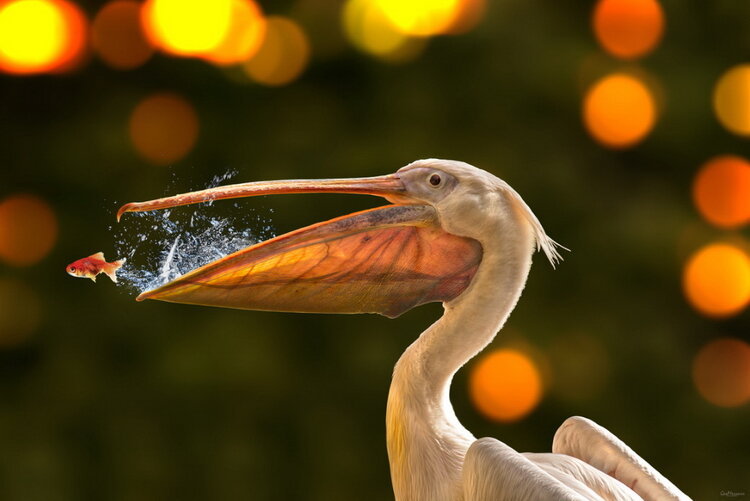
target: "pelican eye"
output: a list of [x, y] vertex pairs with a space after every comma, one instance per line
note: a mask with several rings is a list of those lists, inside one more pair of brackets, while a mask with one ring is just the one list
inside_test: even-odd
[[436, 187], [440, 185], [442, 180], [439, 174], [433, 173], [429, 178], [429, 182], [432, 186]]

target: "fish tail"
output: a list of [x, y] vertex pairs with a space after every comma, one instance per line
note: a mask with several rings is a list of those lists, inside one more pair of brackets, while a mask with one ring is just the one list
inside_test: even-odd
[[116, 272], [126, 261], [125, 257], [121, 259], [108, 264], [103, 270], [104, 272], [114, 283], [118, 283]]

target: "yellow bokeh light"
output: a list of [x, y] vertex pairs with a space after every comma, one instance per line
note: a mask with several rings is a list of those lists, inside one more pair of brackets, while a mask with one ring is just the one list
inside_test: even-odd
[[169, 93], [162, 93], [149, 96], [138, 104], [131, 115], [129, 123], [130, 136], [134, 147], [139, 154], [150, 163], [157, 165], [167, 165], [184, 157], [193, 147], [197, 139], [199, 128], [199, 122], [198, 117], [192, 105], [183, 98], [177, 95]]
[[702, 347], [693, 360], [692, 373], [694, 383], [700, 395], [709, 402], [719, 407], [735, 407], [745, 404], [750, 400], [750, 345], [744, 341], [732, 338], [722, 338], [711, 341]]
[[0, 259], [8, 264], [16, 266], [27, 266], [35, 264], [46, 256], [52, 249], [57, 239], [58, 229], [57, 219], [53, 210], [45, 201], [33, 195], [23, 194], [9, 196], [0, 202]]
[[744, 158], [732, 155], [722, 155], [714, 158], [705, 163], [697, 174], [693, 186], [693, 199], [698, 210], [705, 219], [716, 226], [727, 228], [735, 228], [746, 223], [750, 220], [750, 163]]
[[37, 296], [31, 288], [23, 282], [17, 280], [0, 278], [0, 348], [6, 348], [16, 346], [28, 338], [37, 328], [40, 322], [41, 308]]
[[76, 6], [63, 0], [18, 0], [6, 3], [0, 9], [0, 70], [11, 73], [26, 74], [65, 70], [72, 66], [83, 54], [85, 43], [86, 19]]
[[348, 0], [342, 12], [342, 21], [345, 33], [357, 48], [387, 61], [400, 62], [410, 60], [420, 53], [427, 38], [438, 35], [464, 33], [474, 27], [484, 15], [486, 0], [417, 0], [406, 2], [399, 0]]
[[716, 115], [721, 124], [732, 133], [743, 136], [750, 136], [750, 64], [741, 64], [732, 68], [721, 76], [715, 87], [713, 97], [713, 104]]
[[260, 8], [253, 0], [233, 0], [233, 8], [230, 27], [221, 43], [203, 56], [208, 60], [219, 65], [229, 65], [241, 63], [249, 59], [256, 54], [262, 45], [266, 29], [266, 21]]
[[304, 70], [309, 62], [310, 52], [309, 42], [305, 34], [297, 23], [287, 18], [279, 16], [267, 17], [265, 38], [257, 54], [244, 64], [244, 71], [255, 81], [262, 84], [272, 86], [279, 86], [287, 84], [295, 80]]
[[652, 129], [655, 123], [657, 114], [656, 103], [651, 91], [641, 80], [632, 75], [621, 73], [615, 73], [600, 79], [586, 93], [583, 106], [583, 120], [588, 131], [599, 143], [612, 148], [627, 148], [641, 141]]
[[750, 302], [750, 259], [744, 251], [733, 245], [722, 243], [706, 245], [690, 257], [685, 266], [683, 276], [683, 288], [686, 296], [691, 305], [702, 314], [713, 317], [726, 317], [734, 315], [741, 311]]
[[469, 379], [470, 396], [474, 404], [479, 411], [490, 419], [504, 422], [515, 421], [525, 416], [537, 406], [542, 396], [542, 379], [539, 370], [529, 356], [516, 349], [499, 349], [482, 356], [480, 360], [472, 368]]
[[602, 47], [614, 56], [626, 59], [631, 59], [643, 56], [654, 49], [660, 40], [664, 30], [664, 15], [658, 0], [600, 0], [595, 8], [593, 16], [593, 25], [595, 34]]
[[447, 32], [454, 25], [461, 12], [462, 0], [376, 0], [381, 9], [394, 26], [404, 34], [423, 37], [438, 35]]
[[108, 65], [116, 69], [125, 70], [135, 68], [145, 63], [152, 55], [154, 51], [153, 46], [147, 41], [140, 22], [141, 4], [134, 0], [116, 0], [108, 3], [98, 12], [92, 24], [92, 46], [101, 59]]
[[[0, 51], [3, 57], [16, 62], [20, 65], [25, 64], [31, 68], [44, 66], [57, 59], [63, 53], [64, 29], [64, 18], [62, 12], [51, 2], [40, 0], [26, 0], [11, 3], [5, 6], [0, 12]], [[28, 29], [36, 24], [36, 30]]]
[[359, 49], [386, 61], [397, 63], [405, 62], [413, 59], [421, 52], [425, 45], [425, 39], [413, 37], [402, 32], [394, 26], [377, 0], [349, 0], [343, 10], [342, 20], [345, 32], [354, 45]]
[[183, 56], [199, 56], [209, 53], [220, 45], [229, 32], [233, 6], [233, 0], [147, 0], [143, 6], [142, 20], [146, 33], [153, 43], [167, 52]]

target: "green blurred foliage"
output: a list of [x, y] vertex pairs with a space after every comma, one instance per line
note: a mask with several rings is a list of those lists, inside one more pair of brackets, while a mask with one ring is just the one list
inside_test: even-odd
[[[299, 14], [312, 36], [314, 59], [306, 73], [292, 85], [271, 89], [234, 82], [219, 70], [201, 62], [157, 56], [136, 71], [117, 73], [95, 60], [72, 76], [0, 77], [0, 195], [31, 191], [51, 202], [62, 229], [56, 248], [42, 263], [24, 269], [0, 265], [0, 277], [23, 281], [39, 296], [41, 324], [27, 342], [0, 350], [0, 500], [290, 499], [294, 500], [392, 499], [384, 436], [384, 409], [392, 367], [402, 351], [441, 311], [438, 305], [425, 306], [394, 320], [371, 316], [327, 316], [233, 311], [159, 303], [140, 303], [102, 278], [96, 285], [66, 276], [63, 266], [96, 250], [112, 254], [114, 214], [120, 203], [151, 198], [202, 186], [214, 175], [238, 168], [238, 181], [310, 177], [362, 176], [389, 173], [419, 157], [458, 158], [491, 171], [516, 187], [554, 238], [572, 250], [556, 272], [538, 255], [522, 300], [494, 346], [519, 337], [545, 354], [560, 337], [582, 333], [599, 340], [609, 360], [603, 389], [589, 398], [565, 399], [554, 391], [554, 363], [551, 367], [551, 388], [537, 410], [519, 423], [500, 425], [483, 420], [468, 402], [465, 369], [454, 380], [453, 399], [460, 419], [478, 436], [494, 435], [520, 451], [547, 451], [557, 426], [569, 415], [585, 415], [608, 427], [694, 499], [717, 499], [721, 490], [750, 490], [750, 408], [721, 409], [704, 402], [691, 385], [691, 359], [702, 344], [723, 334], [749, 340], [747, 312], [725, 322], [702, 319], [685, 303], [679, 286], [683, 260], [698, 244], [726, 235], [701, 223], [690, 202], [690, 182], [701, 162], [718, 153], [750, 154], [747, 142], [724, 131], [712, 115], [710, 98], [714, 82], [725, 69], [746, 59], [750, 45], [750, 3], [734, 0], [710, 2], [663, 0], [668, 30], [658, 50], [638, 64], [661, 82], [665, 102], [654, 133], [630, 151], [607, 151], [593, 142], [582, 127], [579, 109], [591, 60], [597, 73], [630, 65], [609, 59], [597, 46], [588, 24], [592, 2], [491, 1], [484, 21], [469, 35], [434, 39], [420, 59], [400, 67], [380, 63], [350, 49], [332, 50], [340, 33], [337, 14], [312, 16], [319, 0], [261, 2], [267, 13]], [[162, 89], [180, 92], [196, 106], [201, 122], [200, 140], [191, 155], [167, 168], [148, 166], [130, 149], [126, 117], [143, 96]], [[380, 203], [372, 198], [331, 196], [248, 199], [247, 208], [273, 210], [273, 223], [280, 232]], [[91, 16], [100, 4], [88, 1], [84, 7]]]

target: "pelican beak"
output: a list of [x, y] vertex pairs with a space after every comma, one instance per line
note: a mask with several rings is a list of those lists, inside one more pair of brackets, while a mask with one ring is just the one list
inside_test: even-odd
[[363, 178], [312, 180], [286, 180], [244, 183], [207, 189], [144, 202], [136, 202], [125, 204], [118, 210], [117, 217], [118, 223], [124, 213], [148, 211], [217, 200], [277, 194], [314, 193], [335, 193], [364, 194], [380, 196], [394, 203], [413, 203], [406, 194], [406, 190], [397, 173], [383, 176]]
[[118, 212], [118, 220], [125, 212], [148, 211], [213, 200], [273, 194], [309, 193], [349, 193], [381, 196], [395, 204], [368, 210], [309, 226], [252, 246], [196, 269], [156, 289], [142, 293], [136, 300], [153, 299], [173, 302], [258, 310], [329, 313], [377, 313], [394, 317], [417, 305], [435, 301], [447, 301], [456, 297], [468, 286], [481, 260], [481, 246], [477, 241], [447, 233], [441, 227], [435, 209], [410, 197], [398, 174], [377, 177], [345, 179], [275, 181], [238, 184], [183, 194], [151, 201], [125, 204]]

